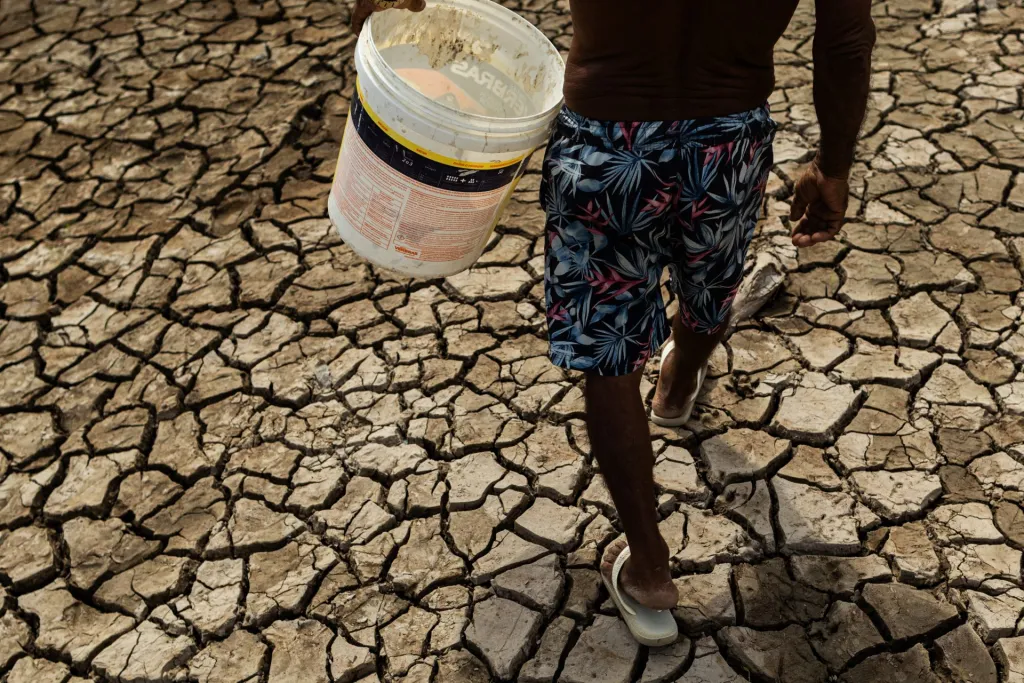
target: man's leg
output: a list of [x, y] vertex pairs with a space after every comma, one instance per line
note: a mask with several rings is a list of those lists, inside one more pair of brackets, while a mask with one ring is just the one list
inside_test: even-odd
[[[701, 182], [706, 185], [701, 219], [683, 210], [684, 231], [699, 237], [682, 241], [670, 259], [671, 286], [677, 298], [680, 311], [672, 319], [672, 336], [676, 346], [662, 367], [652, 407], [658, 417], [671, 418], [682, 415], [695, 391], [699, 372], [707, 363], [716, 346], [723, 340], [728, 327], [731, 308], [742, 278], [742, 267], [760, 215], [768, 177], [773, 161], [772, 145], [775, 127], [766, 106], [738, 116], [746, 119], [744, 136], [724, 146], [718, 145], [701, 150], [689, 150], [702, 159]], [[750, 186], [740, 193], [730, 184], [743, 177]], [[711, 240], [705, 235], [710, 230]]]
[[[625, 376], [611, 377], [588, 374], [585, 387], [586, 417], [592, 452], [598, 463], [628, 540], [631, 556], [620, 575], [620, 584], [627, 594], [641, 604], [654, 609], [670, 609], [677, 605], [678, 592], [671, 579], [668, 548], [659, 531], [653, 475], [654, 461], [646, 411], [639, 390], [642, 370]], [[604, 557], [601, 570], [610, 577], [611, 567], [624, 545], [609, 548]]]
[[[668, 547], [659, 534], [653, 474], [654, 463], [647, 415], [639, 391], [642, 366], [670, 334], [659, 283], [666, 256], [658, 251], [672, 229], [672, 216], [665, 211], [635, 217], [637, 207], [658, 206], [663, 188], [658, 171], [664, 151], [679, 137], [672, 122], [623, 124], [617, 129], [630, 130], [630, 138], [609, 137], [609, 128], [563, 111], [546, 155], [542, 193], [547, 211], [545, 281], [551, 359], [557, 366], [586, 373], [585, 397], [591, 449], [610, 492], [632, 552], [619, 577], [619, 587], [640, 604], [657, 610], [676, 607], [677, 591], [670, 577]], [[637, 182], [609, 182], [610, 170], [592, 151], [623, 147], [633, 138], [645, 140], [644, 165]], [[605, 550], [601, 571], [610, 580], [611, 568], [626, 545], [618, 540]]]
[[677, 313], [672, 320], [672, 336], [675, 342], [675, 346], [662, 367], [652, 405], [653, 412], [662, 417], [671, 418], [681, 415], [695, 390], [699, 370], [706, 365], [715, 348], [724, 338], [727, 325], [722, 325], [720, 330], [714, 333], [696, 333], [681, 323], [681, 318]]

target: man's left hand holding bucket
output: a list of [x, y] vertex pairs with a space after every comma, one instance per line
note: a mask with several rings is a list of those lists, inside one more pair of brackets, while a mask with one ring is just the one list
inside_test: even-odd
[[355, 33], [359, 34], [366, 20], [372, 13], [389, 9], [401, 9], [413, 11], [422, 11], [426, 5], [425, 0], [356, 0], [352, 15], [352, 27]]

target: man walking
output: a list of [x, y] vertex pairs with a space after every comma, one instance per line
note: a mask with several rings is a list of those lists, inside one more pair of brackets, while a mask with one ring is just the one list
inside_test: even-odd
[[[648, 646], [670, 643], [678, 636], [670, 610], [679, 600], [670, 572], [668, 547], [658, 532], [648, 416], [638, 389], [646, 361], [661, 352], [661, 372], [649, 419], [663, 426], [683, 426], [693, 410], [711, 353], [723, 337], [760, 210], [772, 158], [775, 128], [766, 103], [774, 86], [773, 49], [794, 14], [798, 0], [651, 0], [635, 3], [618, 0], [570, 0], [574, 34], [565, 77], [565, 102], [545, 158], [542, 198], [547, 214], [546, 289], [551, 359], [557, 366], [584, 372], [588, 431], [593, 452], [614, 502], [628, 542], [611, 544], [602, 561], [602, 576], [633, 635]], [[814, 51], [814, 101], [822, 134], [817, 157], [797, 184], [791, 212], [793, 243], [801, 247], [832, 239], [840, 229], [847, 205], [849, 169], [867, 102], [874, 31], [869, 0], [817, 0]], [[357, 0], [357, 25], [373, 10], [391, 6], [421, 9], [422, 0]], [[668, 321], [659, 281], [666, 267], [680, 313]]]

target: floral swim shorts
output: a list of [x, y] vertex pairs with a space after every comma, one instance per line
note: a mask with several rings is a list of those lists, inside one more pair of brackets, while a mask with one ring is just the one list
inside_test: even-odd
[[713, 334], [726, 325], [758, 218], [772, 161], [772, 144], [776, 128], [767, 105], [747, 112], [718, 118], [664, 122], [611, 122], [590, 120], [566, 109], [561, 112], [545, 158], [541, 197], [547, 215], [545, 280], [551, 361], [560, 367], [611, 376], [630, 374], [639, 369], [665, 343], [670, 331], [659, 281], [667, 266], [671, 291], [678, 300], [682, 325], [696, 333]]

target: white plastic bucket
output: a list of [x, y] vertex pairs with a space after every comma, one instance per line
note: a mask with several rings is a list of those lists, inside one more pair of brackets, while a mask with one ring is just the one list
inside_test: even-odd
[[479, 258], [533, 150], [545, 143], [562, 101], [563, 62], [557, 50], [537, 28], [515, 13], [489, 0], [438, 0], [421, 13], [393, 10], [373, 14], [359, 39], [355, 55], [358, 77], [328, 205], [329, 216], [344, 241], [359, 255], [384, 268], [417, 277], [444, 277], [467, 269]]

